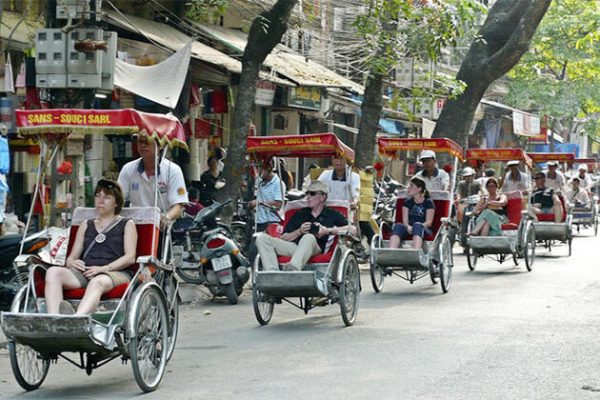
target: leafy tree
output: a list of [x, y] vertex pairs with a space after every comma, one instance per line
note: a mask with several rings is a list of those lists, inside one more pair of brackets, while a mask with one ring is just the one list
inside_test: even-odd
[[510, 104], [520, 108], [531, 109], [551, 117], [551, 129], [556, 132], [575, 132], [582, 131], [593, 136], [599, 136], [598, 123], [600, 108], [600, 3], [595, 0], [563, 0], [553, 2], [533, 38], [531, 51], [525, 54], [519, 63], [510, 73], [511, 80], [510, 91], [507, 97]]
[[[367, 12], [357, 17], [355, 24], [358, 33], [364, 42], [361, 47], [361, 57], [366, 60], [365, 64], [369, 73], [361, 108], [362, 114], [356, 146], [356, 162], [358, 166], [363, 167], [373, 162], [373, 149], [383, 102], [383, 91], [385, 82], [390, 76], [390, 72], [408, 57], [418, 60], [437, 60], [443, 48], [454, 44], [459, 36], [464, 34], [481, 9], [475, 1], [455, 0], [416, 0], [412, 1], [392, 0], [365, 0]], [[406, 97], [412, 97], [411, 92], [407, 90]], [[456, 89], [460, 90], [460, 85], [454, 85]]]
[[193, 0], [188, 3], [188, 8], [186, 14], [187, 17], [195, 21], [204, 22], [214, 22], [225, 13], [229, 4], [229, 0]]
[[510, 71], [519, 61], [523, 55], [528, 49], [535, 32], [552, 0], [497, 0], [490, 9], [487, 17], [476, 38], [471, 44], [466, 56], [461, 64], [457, 78], [467, 84], [465, 91], [455, 99], [448, 100], [438, 119], [433, 137], [445, 137], [450, 138], [460, 143], [465, 143], [475, 112], [480, 101], [490, 84]]
[[[255, 18], [250, 28], [247, 44], [241, 59], [242, 65], [238, 94], [236, 98], [233, 113], [227, 160], [223, 174], [227, 184], [220, 192], [220, 198], [225, 199], [237, 199], [242, 182], [242, 172], [245, 168], [246, 140], [254, 113], [256, 89], [261, 66], [266, 57], [281, 40], [283, 35], [286, 31], [291, 12], [298, 0], [278, 0], [271, 9], [262, 13]], [[229, 208], [227, 217], [232, 215], [233, 208]]]

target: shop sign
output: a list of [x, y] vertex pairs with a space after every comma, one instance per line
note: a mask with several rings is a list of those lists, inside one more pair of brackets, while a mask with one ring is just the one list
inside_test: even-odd
[[311, 110], [320, 110], [321, 100], [321, 92], [320, 88], [314, 87], [296, 87], [294, 88], [289, 88], [288, 93], [288, 101], [287, 105], [290, 107], [306, 109]]
[[540, 135], [540, 118], [532, 115], [517, 111], [513, 111], [513, 130], [515, 134], [519, 135], [532, 137]]
[[263, 106], [272, 106], [274, 101], [276, 86], [274, 83], [263, 80], [260, 80], [257, 85], [256, 92], [255, 101], [256, 105]]
[[538, 135], [534, 135], [528, 138], [528, 142], [533, 143], [544, 143], [544, 144], [548, 143], [549, 132], [548, 125], [548, 118], [547, 116], [543, 116], [540, 123], [540, 130]]

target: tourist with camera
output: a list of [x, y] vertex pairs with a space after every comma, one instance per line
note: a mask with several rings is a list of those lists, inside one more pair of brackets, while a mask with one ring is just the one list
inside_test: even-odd
[[266, 233], [260, 234], [255, 242], [261, 259], [264, 270], [278, 270], [277, 256], [292, 256], [290, 262], [282, 265], [282, 270], [293, 271], [299, 271], [304, 267], [310, 258], [318, 254], [326, 253], [333, 242], [334, 236], [341, 233], [356, 234], [356, 228], [348, 223], [347, 219], [340, 213], [325, 206], [329, 190], [328, 185], [320, 181], [312, 181], [306, 189], [306, 198], [307, 206], [294, 214], [289, 222], [280, 238], [275, 238]]

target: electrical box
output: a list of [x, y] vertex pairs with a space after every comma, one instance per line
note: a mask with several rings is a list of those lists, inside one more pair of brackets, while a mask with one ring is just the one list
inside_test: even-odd
[[39, 88], [75, 88], [98, 89], [109, 91], [113, 90], [115, 61], [117, 49], [117, 34], [113, 32], [105, 32], [101, 29], [95, 28], [78, 28], [65, 33], [60, 29], [41, 29], [36, 32], [36, 49], [37, 53], [36, 64], [36, 83]]

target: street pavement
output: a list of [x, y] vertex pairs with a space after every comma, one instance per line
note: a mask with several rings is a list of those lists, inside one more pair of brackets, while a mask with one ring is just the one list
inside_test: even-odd
[[[344, 327], [337, 305], [318, 308], [306, 315], [286, 304], [276, 305], [273, 319], [268, 326], [260, 328], [254, 317], [250, 292], [245, 291], [238, 305], [232, 306], [223, 301], [212, 301], [200, 288], [185, 286], [182, 293], [186, 302], [181, 308], [179, 337], [176, 350], [158, 392], [144, 395], [144, 399], [540, 399], [600, 399], [600, 264], [597, 257], [599, 240], [588, 230], [574, 240], [572, 257], [566, 257], [567, 245], [554, 247], [551, 253], [539, 247], [533, 271], [527, 272], [523, 262], [515, 268], [511, 260], [502, 265], [492, 260], [481, 261], [474, 272], [469, 271], [459, 248], [455, 248], [455, 267], [451, 291], [446, 295], [426, 278], [412, 285], [397, 278], [387, 278], [383, 293], [374, 294], [367, 271], [363, 271], [361, 303], [357, 321], [353, 327]], [[130, 365], [123, 365], [117, 360], [97, 370], [89, 377], [63, 360], [52, 366], [45, 382], [38, 391], [25, 394], [13, 379], [7, 352], [4, 348], [0, 353], [0, 398], [5, 399], [118, 399], [138, 396], [140, 392], [133, 377]]]

